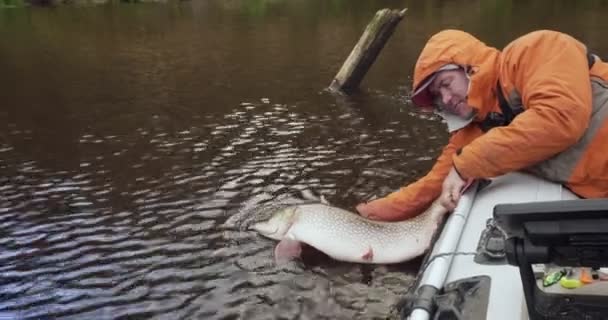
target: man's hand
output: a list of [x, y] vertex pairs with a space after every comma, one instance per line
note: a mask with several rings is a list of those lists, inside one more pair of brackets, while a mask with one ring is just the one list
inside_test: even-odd
[[451, 211], [455, 209], [457, 205], [464, 187], [467, 186], [467, 182], [461, 177], [453, 166], [452, 167], [448, 174], [443, 183], [442, 192], [439, 198], [439, 201], [442, 206]]
[[390, 201], [385, 198], [381, 198], [365, 203], [361, 203], [356, 206], [356, 211], [362, 216], [372, 220], [387, 221], [399, 221], [411, 218], [419, 214], [419, 212], [412, 211], [411, 208], [408, 212], [407, 208], [401, 208], [401, 207], [392, 205]]
[[379, 203], [371, 201], [373, 202], [365, 203], [361, 203], [356, 206], [356, 211], [362, 216], [372, 220], [379, 220], [379, 216], [378, 218], [374, 213], [383, 208], [378, 208], [378, 204]]

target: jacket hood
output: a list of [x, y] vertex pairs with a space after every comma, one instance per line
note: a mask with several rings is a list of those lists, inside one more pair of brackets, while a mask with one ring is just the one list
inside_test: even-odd
[[470, 34], [459, 30], [444, 30], [432, 36], [423, 49], [415, 65], [414, 73], [413, 92], [431, 76], [443, 66], [447, 64], [455, 64], [461, 66], [468, 73], [470, 81], [467, 102], [477, 113], [475, 120], [480, 121], [486, 117], [487, 113], [493, 109], [496, 102], [495, 89], [498, 78], [500, 51], [495, 48], [488, 46]]

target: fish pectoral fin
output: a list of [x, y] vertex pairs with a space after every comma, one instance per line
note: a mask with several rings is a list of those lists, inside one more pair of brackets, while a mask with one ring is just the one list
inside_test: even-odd
[[366, 261], [372, 261], [373, 259], [373, 250], [371, 246], [370, 245], [368, 249], [361, 257], [362, 259]]
[[289, 238], [283, 238], [277, 245], [274, 250], [275, 263], [281, 264], [293, 259], [294, 258], [300, 257], [302, 250], [302, 245], [299, 241]]

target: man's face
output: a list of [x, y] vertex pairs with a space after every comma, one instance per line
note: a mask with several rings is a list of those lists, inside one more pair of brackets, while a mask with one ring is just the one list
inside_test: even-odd
[[470, 117], [474, 111], [467, 103], [467, 96], [469, 80], [463, 69], [457, 69], [453, 70], [440, 71], [429, 86], [429, 91], [435, 99], [436, 107], [442, 110], [461, 117], [466, 118]]

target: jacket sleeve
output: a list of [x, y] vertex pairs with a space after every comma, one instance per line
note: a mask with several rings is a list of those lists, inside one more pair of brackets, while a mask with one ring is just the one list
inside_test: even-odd
[[477, 125], [471, 125], [454, 133], [450, 138], [448, 145], [444, 147], [434, 165], [428, 174], [415, 182], [404, 187], [382, 198], [370, 202], [364, 205], [366, 212], [360, 212], [368, 217], [371, 213], [373, 219], [388, 221], [397, 221], [411, 218], [423, 212], [441, 193], [443, 181], [451, 168], [452, 164], [452, 156], [461, 148], [472, 140], [482, 134]]
[[544, 31], [535, 33], [518, 46], [515, 42], [505, 49], [501, 74], [508, 74], [513, 83], [513, 87], [520, 93], [525, 111], [516, 117], [510, 125], [493, 129], [483, 136], [465, 147], [460, 154], [454, 156], [454, 166], [464, 178], [489, 178], [525, 168], [549, 158], [576, 143], [583, 134], [590, 120], [592, 105], [591, 87], [584, 46], [573, 38], [564, 34]]

